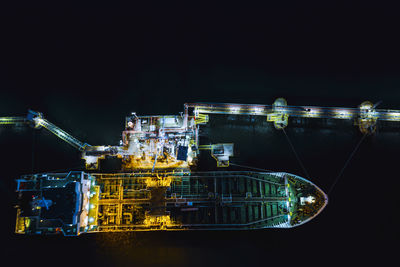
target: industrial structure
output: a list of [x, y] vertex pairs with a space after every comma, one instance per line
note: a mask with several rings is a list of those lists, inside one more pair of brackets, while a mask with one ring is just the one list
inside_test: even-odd
[[[280, 131], [289, 124], [289, 117], [310, 119], [321, 118], [352, 120], [364, 135], [375, 133], [377, 121], [400, 121], [400, 110], [379, 110], [370, 102], [364, 102], [357, 108], [333, 108], [306, 106], [288, 106], [284, 98], [279, 98], [271, 105], [186, 103], [182, 115], [170, 116], [138, 116], [134, 113], [126, 117], [120, 146], [93, 146], [82, 142], [45, 119], [40, 112], [29, 111], [27, 117], [0, 117], [0, 124], [28, 124], [35, 128], [43, 127], [82, 152], [82, 157], [85, 161], [86, 171], [71, 171], [67, 173], [53, 173], [24, 175], [16, 180], [18, 197], [16, 226], [15, 233], [44, 234], [60, 233], [74, 236], [82, 233], [151, 230], [214, 230], [237, 229], [290, 228], [307, 222], [319, 214], [327, 204], [329, 198], [321, 189], [306, 179], [285, 172], [221, 171], [197, 171], [198, 159], [203, 150], [208, 150], [219, 168], [228, 167], [234, 152], [234, 143], [200, 143], [199, 130], [208, 124], [211, 116], [263, 116]], [[118, 158], [121, 162], [121, 169], [113, 173], [103, 173], [98, 162], [106, 157]]]

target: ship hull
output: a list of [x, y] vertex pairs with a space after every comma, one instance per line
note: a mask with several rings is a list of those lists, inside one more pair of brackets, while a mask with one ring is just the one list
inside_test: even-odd
[[[302, 224], [310, 220], [320, 213], [327, 204], [327, 196], [322, 190], [304, 178], [284, 172], [254, 172], [232, 171], [204, 172], [183, 172], [174, 172], [155, 173], [147, 172], [121, 173], [114, 174], [74, 172], [59, 174], [45, 174], [25, 176], [17, 180], [20, 204], [18, 208], [16, 232], [30, 234], [47, 234], [62, 233], [66, 235], [77, 235], [85, 233], [131, 231], [184, 230], [247, 230], [271, 228], [291, 228]], [[53, 204], [58, 199], [50, 199], [60, 190], [74, 198], [69, 208]], [[25, 198], [27, 194], [34, 196], [34, 200]]]

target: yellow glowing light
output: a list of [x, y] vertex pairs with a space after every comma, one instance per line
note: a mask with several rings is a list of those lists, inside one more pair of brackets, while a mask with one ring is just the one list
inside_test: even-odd
[[170, 177], [158, 177], [157, 175], [157, 178], [151, 177], [146, 178], [145, 182], [147, 187], [169, 187], [172, 181], [172, 178]]
[[[129, 157], [124, 163], [124, 168], [127, 169], [152, 169], [154, 164], [154, 159], [150, 158], [152, 157], [147, 157], [144, 159], [140, 157], [134, 156], [129, 156]], [[175, 158], [168, 156], [168, 161], [164, 160], [164, 161], [157, 160], [157, 168], [184, 168], [189, 167], [189, 161], [185, 161], [177, 160]]]
[[19, 210], [18, 209], [17, 213], [16, 230], [15, 228], [16, 233], [25, 233], [25, 231], [29, 228], [30, 224], [31, 221], [29, 217], [20, 217], [20, 215], [21, 211]]
[[34, 119], [37, 125], [42, 125], [43, 127], [43, 121], [44, 123], [43, 119], [42, 119], [38, 117]]
[[335, 118], [343, 119], [347, 119], [351, 118], [352, 115], [350, 111], [349, 110], [341, 109], [337, 109], [333, 112], [335, 113]]
[[389, 112], [388, 114], [387, 112], [387, 117], [391, 120], [400, 120], [400, 113], [396, 112]]
[[400, 113], [390, 112], [386, 114], [389, 116], [400, 116]]
[[149, 226], [159, 226], [163, 227], [173, 225], [173, 223], [170, 217], [170, 215], [166, 215], [156, 216], [146, 215], [145, 219], [143, 223], [144, 225]]
[[364, 102], [360, 105], [360, 109], [362, 110], [366, 110], [371, 109], [373, 108], [373, 104], [371, 102], [367, 101], [365, 102]]

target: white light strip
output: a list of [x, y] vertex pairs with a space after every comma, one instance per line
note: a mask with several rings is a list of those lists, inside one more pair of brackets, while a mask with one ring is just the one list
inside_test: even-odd
[[335, 109], [334, 112], [334, 118], [343, 119], [350, 119], [352, 116], [351, 112], [349, 110], [341, 109]]
[[241, 108], [237, 106], [230, 106], [229, 108], [230, 112], [235, 114], [239, 113]]

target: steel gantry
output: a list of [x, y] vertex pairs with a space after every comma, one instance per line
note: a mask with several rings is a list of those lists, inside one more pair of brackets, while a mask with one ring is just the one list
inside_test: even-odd
[[288, 106], [285, 99], [279, 97], [272, 105], [252, 104], [240, 104], [218, 103], [188, 103], [184, 105], [193, 109], [196, 116], [201, 118], [208, 114], [244, 115], [262, 116], [266, 116], [268, 121], [274, 122], [276, 128], [281, 129], [287, 126], [289, 117], [310, 118], [323, 118], [349, 120], [353, 120], [355, 125], [359, 126], [360, 131], [364, 133], [371, 133], [375, 131], [376, 122], [379, 120], [384, 121], [400, 121], [400, 110], [378, 109], [371, 102], [367, 101], [363, 102], [359, 107], [355, 108], [333, 107], [303, 106]]
[[35, 128], [39, 128], [43, 127], [58, 137], [79, 150], [82, 151], [87, 147], [91, 145], [82, 142], [60, 128], [50, 122], [44, 118], [42, 113], [29, 110], [26, 117], [19, 116], [21, 117], [0, 117], [0, 124], [26, 124], [30, 125]]
[[[373, 105], [369, 100], [364, 102], [356, 108], [305, 106], [289, 106], [284, 98], [278, 98], [272, 105], [250, 104], [208, 103], [184, 103], [184, 113], [181, 117], [177, 116], [155, 116], [139, 117], [135, 115], [126, 118], [132, 119], [138, 122], [133, 130], [131, 120], [127, 120], [122, 136], [121, 146], [92, 146], [77, 139], [70, 134], [45, 119], [42, 113], [29, 110], [26, 117], [0, 117], [0, 125], [25, 124], [37, 128], [43, 127], [58, 137], [82, 152], [82, 157], [86, 163], [86, 169], [97, 169], [99, 160], [108, 155], [123, 158], [125, 171], [144, 168], [160, 169], [168, 167], [173, 168], [180, 168], [187, 167], [192, 164], [197, 156], [198, 150], [206, 147], [199, 145], [198, 129], [209, 122], [209, 114], [265, 116], [268, 121], [273, 122], [276, 129], [283, 129], [288, 125], [290, 117], [311, 119], [320, 118], [347, 120], [352, 120], [363, 134], [375, 133], [377, 121], [390, 121], [395, 122], [400, 121], [400, 110], [376, 109], [377, 104]], [[218, 167], [229, 167], [229, 159], [233, 154], [233, 145], [225, 144], [215, 144], [209, 147], [211, 154], [217, 161]], [[173, 154], [179, 150], [183, 153], [176, 155], [177, 160], [170, 160], [169, 153]], [[152, 123], [156, 121], [162, 123], [162, 127]], [[142, 147], [149, 142], [147, 150]], [[144, 150], [148, 152], [142, 160]], [[165, 156], [166, 150], [171, 151]], [[188, 149], [185, 155], [185, 148]]]

